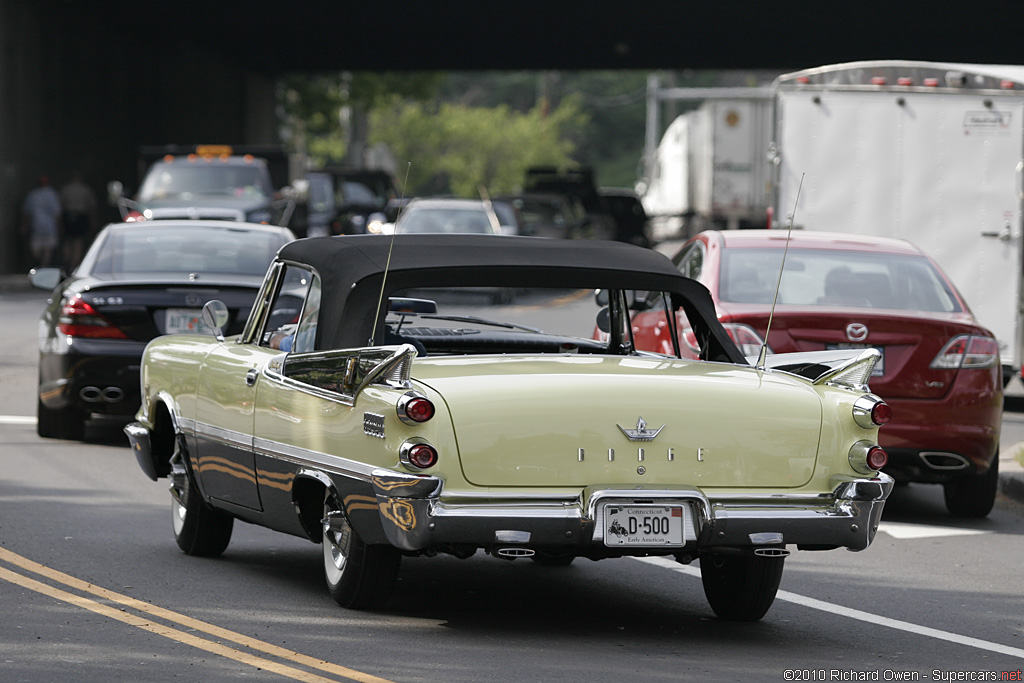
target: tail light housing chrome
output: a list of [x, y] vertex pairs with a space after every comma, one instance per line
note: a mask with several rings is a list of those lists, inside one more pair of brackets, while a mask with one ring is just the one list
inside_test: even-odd
[[429, 421], [434, 415], [436, 411], [432, 402], [425, 396], [419, 392], [411, 391], [402, 395], [399, 400], [396, 407], [398, 416], [401, 421], [408, 425], [415, 425]]
[[91, 305], [76, 295], [65, 303], [62, 307], [58, 321], [58, 328], [62, 334], [73, 337], [121, 339], [128, 339], [127, 335], [94, 309]]
[[401, 446], [399, 450], [400, 461], [409, 469], [414, 470], [426, 469], [432, 467], [437, 464], [439, 457], [437, 450], [424, 439], [418, 437], [414, 437], [405, 441]]
[[853, 416], [856, 423], [864, 429], [873, 429], [889, 422], [892, 417], [892, 409], [883, 399], [873, 394], [866, 394], [857, 399], [853, 406]]
[[960, 335], [950, 340], [933, 360], [929, 366], [933, 369], [965, 369], [988, 368], [998, 366], [999, 362], [999, 350], [997, 340], [989, 336], [971, 335]]
[[879, 446], [871, 441], [862, 440], [853, 445], [849, 453], [849, 462], [852, 468], [860, 474], [871, 475], [885, 467], [888, 461], [888, 454]]

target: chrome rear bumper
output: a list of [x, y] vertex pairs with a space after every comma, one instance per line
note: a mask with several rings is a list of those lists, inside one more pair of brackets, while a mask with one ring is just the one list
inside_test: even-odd
[[[837, 480], [831, 493], [820, 495], [708, 495], [694, 487], [660, 487], [656, 489], [617, 488], [613, 485], [589, 487], [573, 499], [556, 496], [536, 499], [444, 496], [440, 479], [376, 469], [371, 477], [387, 541], [404, 550], [415, 551], [446, 544], [469, 544], [487, 548], [511, 546], [536, 547], [585, 554], [588, 548], [604, 547], [603, 509], [606, 504], [680, 503], [689, 507], [685, 545], [672, 548], [679, 551], [721, 547], [748, 547], [792, 545], [813, 549], [841, 547], [859, 551], [871, 545], [885, 502], [895, 481], [883, 472], [872, 478], [845, 478]], [[618, 554], [647, 554], [653, 548], [633, 547], [626, 550], [615, 547]]]

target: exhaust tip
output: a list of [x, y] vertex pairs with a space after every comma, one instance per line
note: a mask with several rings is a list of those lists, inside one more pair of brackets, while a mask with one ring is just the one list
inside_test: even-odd
[[970, 462], [967, 458], [958, 454], [945, 452], [922, 452], [918, 455], [921, 459], [930, 469], [944, 471], [957, 471], [967, 469], [972, 466]]
[[535, 555], [535, 551], [529, 548], [513, 547], [507, 548], [499, 548], [493, 552], [496, 556], [508, 559], [514, 559], [522, 557], [531, 557]]
[[99, 387], [93, 386], [86, 386], [80, 390], [79, 395], [82, 400], [88, 403], [96, 403], [102, 400], [102, 391]]
[[124, 391], [119, 387], [111, 386], [103, 389], [101, 393], [101, 397], [104, 402], [111, 403], [116, 403], [122, 401], [124, 397]]

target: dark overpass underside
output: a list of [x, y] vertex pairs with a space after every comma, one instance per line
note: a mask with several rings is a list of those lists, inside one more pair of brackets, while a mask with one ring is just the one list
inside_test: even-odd
[[1024, 6], [1018, 2], [959, 3], [912, 0], [882, 2], [783, 0], [631, 0], [509, 0], [473, 1], [315, 0], [302, 2], [218, 0], [170, 2], [72, 2], [65, 3], [96, 17], [98, 7], [107, 6], [109, 17], [146, 44], [152, 39], [195, 42], [251, 65], [274, 71], [298, 70], [651, 69], [796, 69], [835, 62], [879, 58], [988, 63], [1020, 63], [1021, 22]]
[[954, 3], [917, 0], [843, 3], [826, 0], [697, 1], [687, 0], [493, 0], [489, 1], [419, 0], [172, 0], [165, 2], [110, 0], [0, 0], [0, 243], [0, 273], [26, 267], [27, 249], [18, 228], [21, 200], [41, 173], [62, 184], [78, 168], [100, 195], [108, 180], [121, 179], [131, 189], [137, 177], [136, 158], [139, 146], [202, 142], [233, 143], [276, 143], [275, 80], [288, 72], [350, 71], [684, 69], [794, 70], [843, 61], [886, 58], [979, 63], [1023, 63], [1021, 30], [1024, 2]]

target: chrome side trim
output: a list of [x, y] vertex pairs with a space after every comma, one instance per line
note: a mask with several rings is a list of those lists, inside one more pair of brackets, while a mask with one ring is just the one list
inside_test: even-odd
[[213, 426], [183, 417], [180, 421], [183, 433], [209, 439], [222, 444], [243, 449], [250, 449], [258, 455], [302, 466], [311, 466], [321, 470], [369, 482], [372, 473], [377, 467], [339, 456], [298, 447], [271, 440], [254, 437], [245, 433]]
[[266, 439], [254, 438], [252, 444], [254, 452], [259, 455], [299, 465], [306, 465], [315, 466], [319, 469], [336, 474], [369, 482], [372, 473], [377, 467], [339, 456], [297, 447]]
[[192, 431], [195, 436], [221, 444], [244, 449], [251, 449], [253, 441], [253, 437], [249, 434], [215, 426], [205, 423], [192, 421]]

